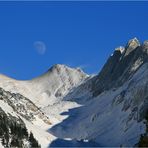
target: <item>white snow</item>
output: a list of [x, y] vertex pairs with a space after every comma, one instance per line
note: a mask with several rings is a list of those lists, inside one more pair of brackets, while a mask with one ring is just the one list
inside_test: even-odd
[[[74, 94], [75, 98], [81, 98], [81, 101], [85, 104], [81, 106], [80, 107], [71, 109], [68, 113], [69, 117], [61, 123], [52, 129], [51, 128], [51, 133], [60, 138], [83, 139], [94, 140], [103, 146], [121, 146], [119, 145], [128, 146], [132, 146], [137, 143], [139, 139], [141, 134], [145, 133], [145, 126], [143, 122], [137, 122], [137, 112], [130, 120], [131, 113], [132, 113], [131, 109], [136, 105], [141, 106], [137, 102], [133, 95], [134, 93], [138, 92], [139, 88], [148, 84], [148, 79], [147, 81], [148, 74], [147, 67], [148, 69], [148, 64], [144, 64], [140, 69], [133, 77], [130, 81], [129, 81], [123, 86], [115, 90], [108, 91], [103, 93], [96, 98], [91, 99], [90, 96], [90, 101], [86, 101], [86, 98], [88, 95], [80, 95], [77, 88]], [[128, 88], [128, 90], [124, 99], [121, 103], [114, 103], [115, 98], [117, 98], [116, 101], [117, 101], [119, 94]], [[133, 102], [128, 110], [123, 110], [126, 101], [131, 100], [132, 98]], [[143, 103], [142, 99], [139, 103]], [[83, 87], [78, 89], [83, 90]], [[82, 100], [85, 99], [85, 103]], [[135, 86], [133, 91], [133, 86]], [[73, 110], [73, 113], [70, 111]], [[76, 92], [78, 93], [76, 96]], [[133, 96], [133, 98], [130, 97]]]
[[[48, 130], [50, 126], [49, 125], [44, 123], [41, 119], [37, 118], [36, 117], [36, 121], [33, 121], [33, 123], [30, 122], [25, 119], [13, 111], [13, 110], [7, 103], [2, 100], [0, 100], [0, 106], [5, 112], [5, 113], [9, 114], [8, 113], [12, 115], [12, 116], [19, 117], [23, 120], [29, 132], [32, 132], [35, 138], [38, 140], [39, 144], [41, 144], [41, 146], [45, 148], [49, 146], [52, 140], [56, 139], [56, 137], [55, 137], [48, 132], [47, 130]], [[1, 141], [0, 143], [0, 148], [4, 147], [2, 146], [1, 145]]]
[[4, 147], [1, 143], [1, 138], [0, 140], [0, 148], [4, 148]]
[[76, 68], [76, 69], [68, 67], [64, 65], [57, 64], [51, 69], [49, 71], [42, 75], [41, 76], [29, 81], [19, 81], [12, 79], [9, 78], [3, 75], [0, 75], [0, 87], [4, 88], [6, 90], [18, 93], [20, 93], [31, 100], [32, 101], [37, 105], [41, 107], [46, 107], [44, 106], [52, 105], [57, 102], [62, 98], [74, 87], [75, 87], [81, 83], [87, 78], [90, 76], [81, 71], [83, 70], [81, 70]]
[[[148, 65], [147, 63], [140, 68], [130, 80], [121, 87], [115, 90], [106, 91], [101, 94], [95, 98], [92, 97], [90, 86], [90, 81], [84, 81], [90, 77], [76, 69], [72, 69], [61, 65], [57, 65], [57, 66], [40, 77], [29, 81], [17, 81], [6, 77], [2, 75], [0, 77], [0, 87], [1, 87], [12, 92], [18, 92], [24, 95], [34, 102], [36, 105], [40, 106], [42, 111], [48, 116], [52, 124], [53, 125], [49, 125], [43, 122], [40, 118], [36, 118], [32, 123], [21, 117], [25, 123], [28, 130], [33, 132], [34, 136], [39, 142], [43, 147], [48, 147], [54, 140], [58, 138], [67, 139], [75, 139], [88, 141], [92, 140], [96, 142], [101, 146], [132, 146], [138, 142], [140, 135], [145, 132], [145, 125], [141, 122], [137, 122], [137, 116], [136, 111], [133, 117], [130, 119], [132, 111], [131, 110], [137, 105], [141, 105], [143, 100], [139, 100], [135, 99], [133, 95], [138, 92], [140, 86], [144, 86], [148, 84], [148, 79], [147, 81], [148, 73], [147, 69]], [[7, 112], [12, 113], [13, 111], [11, 107], [4, 102], [0, 100], [0, 107]], [[128, 89], [124, 98], [120, 103], [120, 93]], [[124, 109], [127, 102], [133, 102], [129, 105], [131, 105], [128, 109]], [[140, 65], [138, 61], [135, 65], [134, 70]], [[17, 116], [19, 115], [13, 113]]]
[[[30, 122], [23, 118], [22, 118], [24, 122], [25, 123], [27, 128], [29, 132], [32, 132], [34, 136], [38, 141], [39, 144], [44, 148], [45, 148], [49, 147], [50, 143], [54, 140], [57, 138], [55, 137], [49, 133], [46, 129], [46, 126], [48, 125], [42, 124], [44, 123], [39, 120], [38, 122], [37, 120], [35, 124], [34, 124]], [[40, 122], [41, 124], [39, 127]]]
[[9, 113], [13, 116], [17, 117], [17, 114], [13, 111], [12, 107], [7, 104], [7, 103], [2, 100], [0, 100], [0, 107], [3, 108], [1, 109], [5, 111], [5, 113]]
[[[21, 117], [25, 123], [27, 127], [27, 129], [33, 133], [35, 137], [43, 147], [48, 147], [51, 142], [52, 141], [57, 138], [48, 132], [48, 129], [66, 118], [67, 116], [63, 117], [65, 116], [60, 115], [60, 113], [76, 106], [78, 106], [77, 103], [73, 103], [63, 102], [61, 100], [71, 89], [81, 84], [85, 79], [89, 77], [88, 75], [84, 73], [79, 69], [73, 69], [68, 67], [64, 65], [55, 65], [54, 67], [44, 74], [39, 77], [29, 81], [20, 81], [12, 79], [3, 75], [0, 75], [0, 87], [1, 87], [7, 91], [9, 91], [15, 93], [19, 93], [23, 95], [32, 101], [37, 105], [40, 107], [44, 107], [43, 110], [45, 110], [48, 114], [50, 122], [51, 120], [52, 125], [47, 124], [37, 117], [36, 118], [32, 123], [28, 121]], [[16, 113], [13, 110], [8, 104], [1, 100], [0, 101], [0, 107], [7, 113], [9, 113], [15, 116], [21, 116]], [[53, 106], [50, 108], [46, 109], [46, 106]], [[17, 104], [16, 100], [13, 101]], [[60, 96], [56, 96], [56, 94], [58, 95]]]

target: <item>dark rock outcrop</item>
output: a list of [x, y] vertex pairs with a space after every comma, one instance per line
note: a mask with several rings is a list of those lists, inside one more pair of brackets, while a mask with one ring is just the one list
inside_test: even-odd
[[[40, 147], [40, 146], [34, 137], [32, 133], [31, 133], [29, 137], [29, 134], [25, 125], [25, 124], [21, 118], [19, 118], [15, 117], [10, 114], [6, 114], [0, 107], [0, 138], [3, 146], [6, 147], [36, 147]], [[28, 144], [25, 144], [24, 141], [28, 141]], [[30, 136], [32, 136], [31, 140], [30, 141]]]
[[7, 91], [2, 88], [0, 88], [0, 100], [4, 100], [3, 101], [8, 103], [8, 105], [12, 107], [14, 111], [15, 112], [22, 116], [24, 118], [29, 121], [31, 121], [35, 120], [36, 116], [37, 116], [45, 122], [45, 123], [50, 124], [51, 124], [47, 116], [44, 114], [43, 113], [34, 103], [27, 98], [22, 95], [18, 93], [14, 93]]
[[147, 41], [146, 43], [145, 41], [143, 45], [140, 45], [139, 41], [135, 38], [131, 40], [130, 40], [125, 48], [125, 52], [121, 52], [121, 50], [115, 50], [113, 55], [109, 57], [108, 61], [107, 61], [102, 70], [95, 79], [92, 86], [92, 91], [94, 96], [96, 96], [103, 92], [103, 91], [118, 87], [122, 85], [133, 76], [133, 75], [144, 63], [148, 62], [148, 48]]

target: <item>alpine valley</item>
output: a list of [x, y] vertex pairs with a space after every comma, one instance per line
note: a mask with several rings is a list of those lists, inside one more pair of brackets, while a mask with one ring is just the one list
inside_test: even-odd
[[130, 147], [137, 146], [148, 146], [148, 40], [141, 44], [136, 37], [133, 39], [129, 40], [125, 46], [121, 46], [115, 49], [113, 54], [108, 59], [106, 63], [98, 74], [94, 75], [89, 75], [85, 73], [79, 68], [71, 68], [65, 65], [58, 64], [51, 67], [47, 72], [40, 76], [31, 80], [23, 81], [15, 80], [1, 74], [0, 77], [0, 147], [22, 147], [26, 148], [35, 147], [86, 147], [106, 147], [110, 146], [115, 147], [126, 146]]

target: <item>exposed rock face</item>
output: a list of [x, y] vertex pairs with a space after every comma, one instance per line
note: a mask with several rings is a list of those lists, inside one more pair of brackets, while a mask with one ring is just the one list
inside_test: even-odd
[[126, 47], [126, 51], [125, 56], [129, 55], [133, 50], [140, 46], [140, 43], [137, 38], [136, 38], [129, 40], [129, 41]]
[[145, 42], [144, 40], [144, 44], [143, 42], [144, 46], [148, 46], [148, 40], [146, 40]]
[[107, 62], [104, 66], [102, 70], [96, 78], [96, 79], [94, 82], [94, 84], [92, 90], [94, 92], [94, 96], [98, 95], [99, 94], [105, 90], [107, 90], [111, 88], [115, 88], [122, 85], [125, 82], [130, 79], [130, 78], [144, 63], [148, 62], [148, 46], [146, 46], [140, 45], [139, 41], [135, 38], [128, 42], [126, 49], [125, 47], [125, 52], [122, 52], [121, 54], [120, 50], [115, 50], [114, 55], [109, 58]]
[[59, 64], [55, 64], [57, 65], [52, 66], [47, 72], [38, 77], [28, 81], [19, 81], [11, 79], [2, 75], [0, 75], [0, 87], [4, 88], [6, 90], [21, 94], [26, 97], [30, 99], [31, 97], [31, 101], [40, 107], [51, 105], [61, 100], [71, 89], [75, 87], [81, 83], [90, 76], [86, 74], [81, 70], [76, 68], [71, 68], [67, 66]]
[[25, 124], [21, 118], [13, 116], [10, 114], [6, 114], [5, 111], [2, 110], [0, 106], [0, 142], [2, 142], [3, 147], [27, 147], [25, 148], [35, 147], [40, 148], [40, 146], [36, 140], [35, 138], [34, 140], [33, 134], [30, 134], [33, 137], [30, 137]]
[[121, 54], [125, 52], [125, 47], [121, 46], [114, 49], [117, 51], [120, 51], [121, 53]]
[[[82, 82], [87, 78], [89, 77], [89, 76], [79, 69], [75, 69], [68, 67], [64, 65], [56, 64], [58, 65], [55, 65], [51, 68], [44, 74], [39, 77], [32, 80], [29, 83], [31, 89], [36, 90], [37, 98], [38, 96], [39, 100], [40, 104], [45, 105], [51, 105], [57, 102], [61, 98], [65, 95], [74, 87], [78, 85]], [[44, 100], [41, 100], [39, 97], [40, 96], [44, 98]]]
[[[135, 38], [130, 40], [125, 47], [121, 46], [115, 49], [114, 53], [109, 58], [100, 73], [94, 76], [88, 76], [80, 69], [73, 69], [63, 65], [55, 65], [44, 74], [39, 77], [32, 80], [23, 82], [11, 80], [11, 79], [0, 75], [0, 101], [0, 107], [6, 109], [10, 114], [13, 112], [22, 119], [27, 124], [31, 122], [31, 124], [27, 127], [33, 129], [43, 147], [48, 146], [55, 140], [64, 139], [66, 138], [72, 141], [82, 141], [83, 145], [86, 142], [94, 142], [99, 146], [111, 146], [115, 147], [124, 146], [134, 146], [140, 140], [140, 135], [146, 133], [146, 128], [144, 122], [144, 120], [148, 112], [148, 41], [146, 41], [140, 45], [139, 41]], [[46, 144], [44, 146], [45, 140]]]
[[2, 100], [7, 103], [8, 103], [8, 105], [12, 107], [14, 111], [15, 112], [17, 113], [26, 119], [26, 120], [31, 121], [36, 120], [36, 117], [38, 117], [43, 120], [43, 121], [47, 123], [48, 122], [49, 124], [49, 120], [47, 116], [45, 115], [44, 114], [37, 106], [28, 99], [20, 94], [17, 93], [17, 94], [9, 92], [10, 91], [5, 91], [4, 89], [0, 88], [0, 100]]
[[128, 45], [122, 53], [122, 48], [120, 47], [115, 50], [113, 55], [109, 57], [108, 61], [104, 66], [102, 70], [98, 75], [91, 78], [87, 80], [82, 84], [75, 89], [70, 92], [64, 99], [65, 100], [77, 102], [82, 105], [82, 107], [70, 109], [68, 113], [69, 117], [60, 124], [54, 126], [50, 131], [60, 138], [64, 138], [79, 139], [97, 142], [99, 146], [111, 147], [128, 146], [134, 146], [140, 140], [140, 135], [145, 133], [145, 127], [144, 120], [145, 116], [148, 112], [148, 48], [147, 44], [140, 45], [135, 38], [127, 43]]

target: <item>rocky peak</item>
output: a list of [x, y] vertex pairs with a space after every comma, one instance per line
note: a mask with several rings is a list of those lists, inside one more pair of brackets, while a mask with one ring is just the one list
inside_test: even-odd
[[59, 73], [63, 73], [65, 71], [69, 72], [70, 70], [71, 72], [74, 71], [80, 73], [80, 75], [82, 75], [86, 76], [87, 74], [84, 73], [82, 69], [78, 67], [79, 68], [72, 68], [67, 66], [63, 64], [56, 64], [52, 66], [48, 71], [48, 72], [51, 71], [49, 72], [53, 71], [57, 71]]
[[145, 41], [144, 41], [143, 45], [148, 47], [148, 40], [147, 40]]
[[129, 40], [127, 44], [126, 49], [125, 56], [127, 56], [129, 54], [135, 49], [140, 46], [140, 44], [139, 40], [135, 37], [135, 38]]
[[120, 46], [116, 48], [115, 47], [115, 51], [120, 51], [122, 55], [123, 52], [124, 54], [125, 49], [126, 48], [122, 46]]
[[56, 70], [57, 71], [58, 70], [59, 71], [63, 69], [65, 69], [65, 65], [60, 64], [56, 64], [52, 66], [48, 71], [49, 73], [49, 71], [53, 71]]
[[[140, 46], [140, 43], [139, 40], [136, 37], [132, 39], [131, 39], [128, 41], [128, 46], [134, 46], [135, 45], [137, 46], [138, 45], [138, 46]], [[137, 44], [137, 45], [136, 45]]]
[[[136, 39], [138, 38], [136, 38], [129, 40], [129, 41], [124, 51], [124, 47], [120, 47], [115, 49], [114, 54], [110, 57], [109, 58], [103, 68], [94, 81], [94, 83], [95, 89], [93, 86], [92, 91], [94, 91], [94, 95], [98, 95], [102, 92], [111, 88], [116, 88], [122, 85], [123, 84], [132, 77], [137, 70], [145, 63], [148, 62], [148, 48], [145, 47], [139, 44], [141, 43]], [[145, 45], [147, 45], [147, 42], [145, 42]]]
[[[60, 99], [65, 95], [73, 88], [80, 84], [81, 83], [87, 78], [88, 78], [88, 75], [86, 74], [81, 70], [76, 68], [72, 68], [65, 65], [57, 64], [53, 66], [48, 70], [48, 71], [39, 77], [36, 78], [30, 81], [29, 86], [31, 89], [36, 91], [37, 93], [38, 94], [34, 97], [38, 97], [39, 106], [44, 105], [51, 105], [53, 104]], [[42, 98], [46, 101], [43, 101], [39, 98]]]

